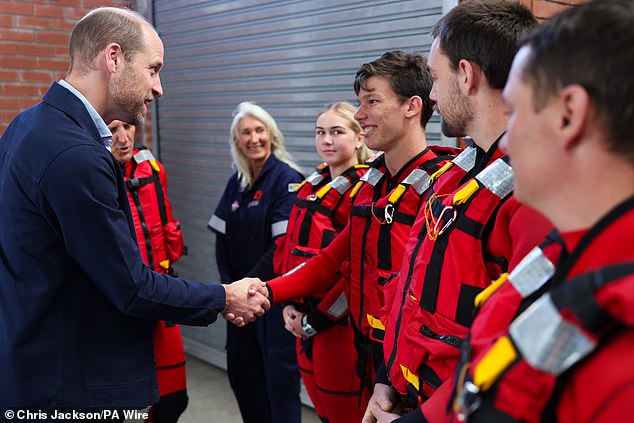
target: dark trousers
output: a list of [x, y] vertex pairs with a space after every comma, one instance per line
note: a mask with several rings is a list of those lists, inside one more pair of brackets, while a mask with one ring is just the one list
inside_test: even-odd
[[300, 379], [295, 350], [295, 338], [284, 329], [281, 313], [282, 305], [275, 305], [265, 316], [240, 329], [229, 322], [227, 326], [227, 358], [229, 381], [238, 403], [242, 418], [245, 423], [301, 423]]

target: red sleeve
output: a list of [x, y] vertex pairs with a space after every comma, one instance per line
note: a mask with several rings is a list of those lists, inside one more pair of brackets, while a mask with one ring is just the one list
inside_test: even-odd
[[297, 298], [311, 296], [326, 290], [334, 283], [338, 280], [338, 272], [344, 260], [348, 258], [349, 254], [349, 229], [347, 226], [330, 244], [317, 255], [307, 261], [294, 270], [292, 270], [285, 275], [272, 280], [267, 283], [272, 294], [274, 303], [278, 303], [291, 300]]
[[508, 263], [508, 270], [512, 270], [530, 250], [544, 241], [546, 235], [553, 230], [552, 224], [543, 216], [532, 208], [521, 204], [513, 196], [501, 205], [487, 244], [487, 252], [494, 257], [503, 257]]
[[622, 334], [602, 345], [598, 351], [574, 369], [564, 388], [557, 412], [559, 423], [608, 423], [630, 421], [632, 416], [634, 393], [634, 367], [631, 360], [631, 355], [634, 348], [634, 332], [625, 330]]

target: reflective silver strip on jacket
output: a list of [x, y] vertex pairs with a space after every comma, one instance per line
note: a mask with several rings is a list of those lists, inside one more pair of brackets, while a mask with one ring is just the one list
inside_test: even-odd
[[336, 301], [328, 308], [328, 314], [336, 318], [341, 318], [348, 309], [348, 302], [347, 298], [343, 292], [338, 296]]
[[336, 190], [341, 195], [345, 194], [348, 189], [350, 189], [352, 184], [351, 183], [348, 178], [342, 175], [339, 176], [329, 183], [330, 186]]
[[488, 166], [474, 177], [490, 191], [498, 197], [503, 198], [512, 192], [514, 187], [514, 176], [512, 167], [500, 158]]
[[145, 150], [141, 150], [133, 156], [134, 160], [138, 163], [140, 163], [147, 160], [156, 160], [152, 153], [147, 149], [143, 149]]
[[214, 214], [212, 216], [208, 222], [208, 228], [214, 230], [219, 233], [226, 235], [226, 221], [225, 221]]
[[458, 166], [467, 172], [471, 170], [475, 165], [477, 154], [476, 147], [467, 147], [457, 156], [452, 160], [453, 164]]
[[596, 343], [585, 335], [578, 327], [563, 318], [552, 301], [550, 294], [546, 294], [541, 297], [512, 322], [510, 326], [510, 336], [522, 355], [530, 365], [554, 376], [560, 375], [573, 365], [591, 353], [596, 347]]
[[402, 182], [404, 184], [408, 184], [414, 188], [419, 195], [421, 195], [430, 187], [431, 179], [427, 172], [422, 169], [418, 168], [412, 171]]
[[375, 186], [381, 179], [384, 175], [381, 171], [375, 168], [371, 168], [359, 179], [361, 180], [368, 183], [373, 186]]
[[306, 265], [306, 262], [303, 262], [291, 269], [282, 275], [283, 276], [288, 276], [294, 273], [301, 268]]
[[555, 266], [543, 253], [540, 247], [534, 247], [520, 262], [509, 275], [508, 279], [514, 287], [520, 294], [524, 298], [536, 291], [545, 283], [550, 279], [555, 272]]
[[275, 237], [286, 234], [288, 224], [288, 220], [286, 220], [282, 221], [276, 222], [271, 225], [272, 237], [276, 238]]
[[306, 178], [306, 181], [312, 185], [318, 185], [324, 178], [324, 176], [319, 172], [314, 172]]

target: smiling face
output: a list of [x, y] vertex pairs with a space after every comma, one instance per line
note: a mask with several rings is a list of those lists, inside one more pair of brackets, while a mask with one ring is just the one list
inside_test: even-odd
[[113, 142], [111, 148], [112, 153], [115, 158], [120, 164], [124, 164], [132, 158], [133, 152], [134, 136], [136, 131], [135, 126], [118, 120], [113, 120], [108, 126], [113, 135]]
[[468, 128], [473, 118], [473, 113], [469, 107], [469, 103], [467, 97], [462, 93], [458, 84], [458, 76], [456, 71], [452, 69], [449, 59], [442, 51], [439, 45], [439, 41], [437, 38], [433, 41], [428, 60], [428, 65], [433, 81], [432, 89], [430, 93], [430, 99], [436, 102], [435, 108], [442, 118], [441, 125], [441, 129], [444, 135], [448, 137], [459, 137], [468, 135]]
[[364, 131], [368, 149], [386, 152], [392, 149], [404, 136], [407, 131], [406, 124], [406, 113], [408, 106], [393, 90], [389, 82], [385, 77], [373, 76], [366, 79], [360, 89], [358, 95], [359, 108], [355, 114], [355, 118], [361, 125]]
[[144, 120], [152, 100], [161, 96], [163, 92], [159, 76], [159, 72], [163, 64], [163, 45], [159, 37], [151, 28], [147, 27], [144, 31], [144, 44], [145, 48], [137, 52], [129, 62], [122, 57], [122, 70], [113, 76], [110, 86], [110, 96], [121, 113], [121, 119], [134, 125], [141, 124]]
[[238, 124], [236, 145], [248, 160], [252, 169], [260, 169], [271, 154], [271, 145], [270, 132], [263, 122], [253, 116], [245, 115]]
[[315, 137], [316, 149], [321, 158], [331, 169], [336, 168], [344, 170], [352, 166], [357, 162], [356, 151], [360, 147], [363, 142], [363, 135], [357, 134], [346, 119], [338, 114], [333, 110], [328, 110], [320, 115], [316, 122]]

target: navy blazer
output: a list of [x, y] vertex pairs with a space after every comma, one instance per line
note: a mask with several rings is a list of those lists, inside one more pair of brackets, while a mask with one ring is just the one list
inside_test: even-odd
[[85, 107], [77, 97], [57, 83], [53, 83], [41, 103], [17, 115], [0, 140], [0, 411], [10, 408], [139, 409], [156, 402], [158, 397], [152, 340], [153, 319], [192, 325], [209, 325], [225, 305], [224, 288], [219, 285], [188, 281], [153, 272], [143, 263], [139, 252], [120, 166], [103, 144], [96, 127]]

